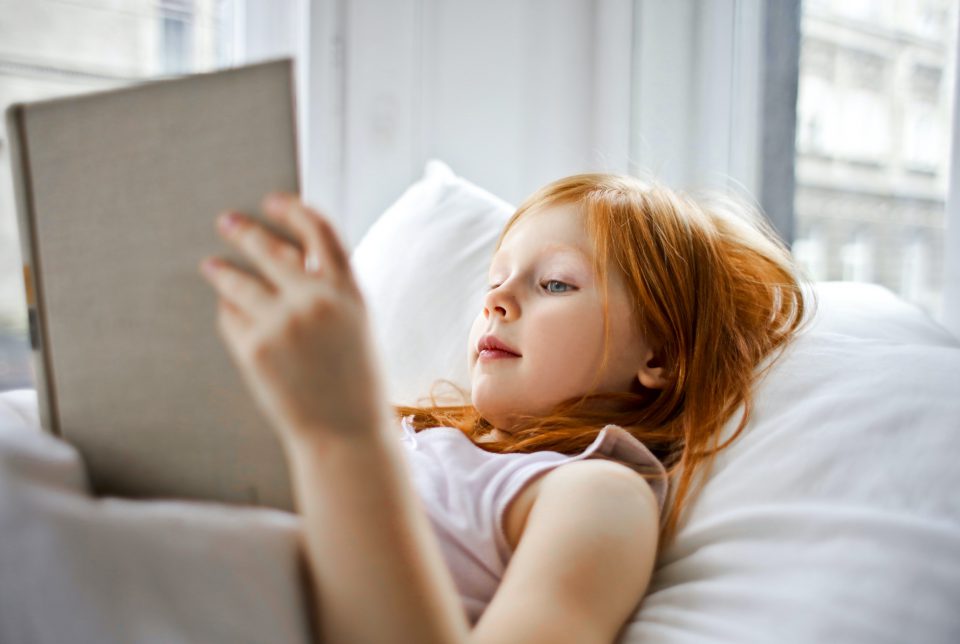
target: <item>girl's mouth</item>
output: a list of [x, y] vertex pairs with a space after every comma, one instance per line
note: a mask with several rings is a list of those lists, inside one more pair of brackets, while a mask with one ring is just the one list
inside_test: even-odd
[[485, 349], [479, 352], [478, 359], [486, 361], [489, 360], [495, 360], [507, 358], [518, 358], [521, 356], [506, 351], [495, 349]]

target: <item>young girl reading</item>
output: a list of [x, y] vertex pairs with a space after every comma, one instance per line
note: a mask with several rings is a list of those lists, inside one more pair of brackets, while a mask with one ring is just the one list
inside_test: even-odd
[[[263, 275], [255, 276], [213, 257], [203, 263], [202, 270], [219, 295], [218, 328], [249, 388], [280, 439], [289, 464], [316, 600], [318, 633], [324, 642], [612, 642], [646, 593], [656, 556], [675, 535], [681, 512], [694, 494], [694, 475], [707, 470], [717, 452], [736, 438], [749, 420], [752, 386], [800, 329], [806, 307], [799, 274], [786, 248], [759, 214], [729, 201], [704, 202], [630, 176], [586, 173], [552, 182], [529, 197], [506, 224], [490, 264], [489, 285], [466, 345], [471, 377], [469, 401], [459, 406], [392, 407], [386, 402], [363, 299], [350, 269], [349, 258], [327, 219], [287, 193], [266, 196], [263, 212], [302, 241], [298, 248], [237, 212], [220, 216], [222, 234], [250, 257]], [[740, 407], [744, 410], [734, 433], [720, 446], [720, 432]]]

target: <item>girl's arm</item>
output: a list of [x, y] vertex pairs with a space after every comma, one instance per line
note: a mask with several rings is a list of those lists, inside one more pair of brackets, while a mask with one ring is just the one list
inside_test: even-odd
[[314, 576], [319, 641], [328, 643], [357, 642], [386, 643], [390, 642], [451, 643], [465, 642], [469, 635], [469, 624], [455, 586], [407, 472], [396, 429], [374, 437], [362, 432], [363, 438], [313, 442], [308, 439], [288, 443], [286, 448], [298, 509], [303, 518], [307, 559]]
[[362, 296], [350, 270], [349, 259], [330, 224], [293, 195], [275, 194], [264, 200], [263, 212], [295, 233], [302, 243], [302, 250], [239, 212], [219, 219], [221, 234], [253, 260], [261, 275], [253, 275], [218, 259], [203, 264], [204, 274], [220, 295], [217, 326], [252, 395], [281, 441], [290, 467], [295, 498], [304, 522], [306, 552], [314, 583], [319, 635], [325, 643], [358, 642], [464, 642], [470, 627], [453, 581], [405, 467], [398, 429], [390, 430], [390, 411], [383, 395]]

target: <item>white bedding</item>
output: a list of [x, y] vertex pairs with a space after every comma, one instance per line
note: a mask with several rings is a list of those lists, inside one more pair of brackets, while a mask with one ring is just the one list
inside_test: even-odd
[[652, 586], [640, 613], [628, 629], [631, 642], [798, 642], [960, 643], [960, 486], [960, 402], [957, 380], [960, 375], [960, 349], [931, 345], [905, 345], [833, 334], [802, 337], [782, 366], [790, 371], [773, 373], [759, 389], [755, 418], [738, 440], [718, 456], [716, 467], [675, 544], [658, 561]]
[[[804, 644], [813, 642], [957, 644], [960, 634], [960, 342], [916, 308], [879, 286], [822, 282], [816, 288], [822, 305], [814, 324], [759, 386], [754, 418], [741, 438], [723, 453], [673, 546], [658, 561], [649, 593], [622, 634], [621, 642]], [[280, 512], [185, 502], [139, 502], [88, 498], [80, 460], [70, 446], [38, 432], [34, 391], [0, 393], [0, 643], [29, 642], [302, 642], [307, 638], [296, 547], [296, 517]], [[458, 319], [475, 295], [461, 286], [481, 279], [490, 248], [508, 207], [434, 163], [423, 180], [398, 202], [385, 225], [355, 253], [355, 268], [373, 309], [373, 318], [392, 321], [378, 332], [379, 341], [421, 356], [441, 337], [451, 339], [442, 348], [450, 358], [429, 374], [410, 371], [423, 366], [383, 349], [393, 392], [404, 392], [402, 382], [460, 376]], [[434, 293], [421, 294], [423, 281], [436, 273], [436, 265], [416, 261], [415, 245], [445, 249], [451, 267]], [[449, 225], [449, 215], [472, 220], [471, 226]], [[421, 218], [416, 226], [403, 226], [409, 211]], [[431, 229], [431, 218], [448, 224]]]
[[39, 431], [34, 390], [20, 390], [0, 393], [0, 642], [6, 644], [35, 643], [144, 643], [253, 642], [301, 643], [307, 641], [304, 603], [298, 582], [297, 521], [293, 515], [272, 510], [236, 508], [195, 502], [99, 500], [89, 497], [82, 464], [74, 448]]

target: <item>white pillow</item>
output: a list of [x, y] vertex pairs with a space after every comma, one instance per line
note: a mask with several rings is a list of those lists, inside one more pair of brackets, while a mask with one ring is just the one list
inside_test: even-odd
[[[960, 494], [960, 468], [955, 466], [960, 450], [960, 342], [926, 315], [881, 286], [849, 283], [816, 283], [819, 306], [811, 325], [758, 387], [754, 417], [742, 435], [718, 457], [716, 466], [675, 542], [659, 559], [647, 597], [623, 632], [620, 642], [691, 642], [958, 642], [960, 637]], [[394, 401], [412, 402], [426, 394], [434, 379], [444, 377], [467, 384], [465, 342], [494, 242], [511, 208], [499, 199], [454, 176], [447, 166], [431, 161], [423, 180], [414, 185], [374, 226], [354, 254], [354, 264], [375, 314], [376, 333], [387, 362], [388, 386]]]
[[[960, 494], [960, 467], [960, 399], [956, 380], [960, 372], [960, 348], [864, 339], [838, 333], [813, 331], [802, 335], [757, 388], [755, 414], [741, 436], [718, 456], [715, 467], [674, 544], [659, 558], [649, 593], [626, 633], [627, 641], [702, 642], [821, 642], [876, 643], [960, 641]], [[736, 417], [727, 425], [724, 440], [735, 428]]]
[[515, 207], [458, 176], [444, 163], [433, 159], [426, 164], [423, 178], [412, 185], [370, 228], [352, 253], [351, 263], [365, 297], [386, 378], [388, 400], [394, 404], [415, 404], [430, 393], [431, 385], [438, 379], [449, 379], [469, 393], [467, 342], [471, 324], [479, 311], [487, 278], [487, 269], [499, 234]]
[[814, 319], [811, 330], [839, 333], [862, 338], [921, 344], [960, 346], [960, 341], [919, 307], [902, 299], [886, 288], [875, 284], [835, 281], [816, 282], [816, 294], [823, 308]]

